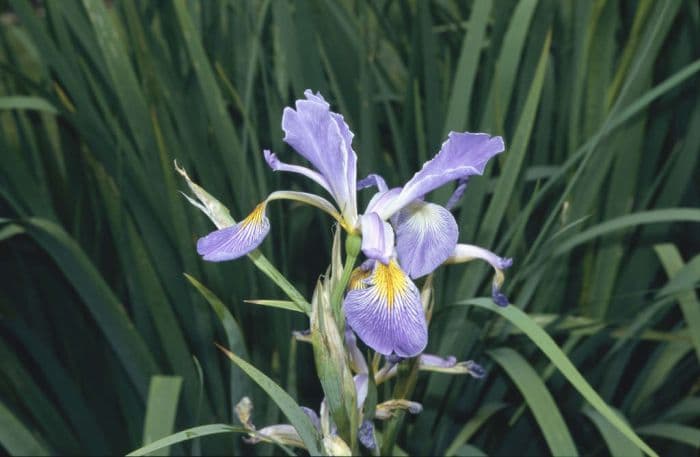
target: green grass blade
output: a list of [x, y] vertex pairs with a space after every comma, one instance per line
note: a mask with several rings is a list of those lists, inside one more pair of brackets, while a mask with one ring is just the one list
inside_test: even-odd
[[637, 432], [644, 435], [659, 437], [683, 443], [695, 448], [696, 450], [700, 449], [700, 429], [686, 425], [673, 423], [657, 423], [650, 425], [644, 426], [637, 428]]
[[56, 114], [57, 110], [53, 105], [44, 99], [38, 97], [28, 96], [0, 96], [0, 110], [10, 110], [14, 109], [21, 110], [33, 110], [46, 112], [52, 114]]
[[542, 380], [531, 365], [518, 353], [512, 349], [504, 347], [488, 351], [488, 353], [506, 372], [522, 394], [533, 414], [553, 455], [571, 456], [579, 455], [567, 426], [551, 394]]
[[305, 313], [295, 302], [286, 300], [257, 299], [253, 300], [244, 300], [244, 302], [274, 308], [287, 310], [294, 311], [298, 313]]
[[669, 419], [674, 419], [677, 421], [685, 420], [700, 417], [700, 397], [696, 396], [691, 396], [685, 398], [674, 405], [670, 408], [661, 416], [665, 423]]
[[291, 396], [267, 376], [255, 367], [219, 345], [220, 349], [238, 366], [249, 376], [268, 394], [281, 410], [298, 433], [311, 455], [321, 455], [318, 432], [313, 425], [308, 417], [301, 409]]
[[644, 401], [650, 398], [652, 394], [664, 385], [667, 381], [669, 375], [675, 366], [691, 351], [692, 347], [686, 344], [674, 342], [664, 345], [658, 349], [659, 353], [658, 357], [650, 368], [646, 369], [644, 376], [639, 380], [642, 381], [639, 389], [636, 393], [634, 400], [631, 406], [631, 411], [637, 411]]
[[487, 129], [497, 132], [503, 132], [503, 121], [510, 105], [516, 77], [526, 41], [527, 33], [538, 2], [537, 0], [521, 0], [516, 7], [510, 20], [508, 28], [505, 34], [498, 59], [495, 66], [495, 74], [489, 92], [488, 100], [490, 101], [486, 106], [486, 110], [483, 115], [481, 125], [482, 129]]
[[118, 299], [113, 293], [78, 244], [60, 227], [52, 222], [37, 218], [31, 218], [24, 221], [27, 232], [57, 263], [83, 300], [127, 372], [139, 394], [145, 399], [150, 377], [157, 372], [157, 365], [151, 353], [129, 319]]
[[[192, 276], [185, 274], [186, 279], [191, 283], [210, 305], [218, 317], [226, 335], [228, 347], [237, 353], [247, 357], [248, 352], [245, 345], [244, 335], [238, 323], [225, 305], [219, 298]], [[240, 370], [240, 369], [232, 365], [230, 372], [230, 399], [232, 403], [232, 409], [244, 395], [246, 395], [249, 388], [248, 380]]]
[[0, 228], [0, 242], [7, 240], [17, 235], [25, 233], [25, 229], [19, 225], [15, 224], [6, 224]]
[[467, 423], [463, 427], [446, 450], [444, 454], [447, 456], [457, 455], [456, 452], [464, 445], [465, 445], [478, 429], [492, 416], [505, 408], [507, 404], [500, 402], [494, 402], [492, 403], [488, 403], [481, 407]]
[[519, 328], [529, 337], [532, 342], [538, 346], [566, 378], [597, 411], [648, 455], [658, 457], [655, 451], [648, 446], [615, 412], [600, 396], [585, 379], [578, 370], [550, 336], [526, 314], [515, 306], [511, 305], [503, 308], [495, 306], [490, 299], [482, 298], [458, 302], [458, 304], [476, 306], [496, 313], [505, 318], [511, 323]]
[[474, 4], [469, 22], [468, 31], [463, 42], [453, 82], [448, 104], [443, 136], [446, 136], [449, 131], [462, 131], [469, 128], [469, 112], [471, 107], [473, 86], [475, 81], [482, 48], [484, 44], [486, 26], [493, 4], [493, 0], [477, 0]]
[[480, 449], [475, 446], [469, 444], [465, 444], [455, 451], [455, 456], [464, 457], [485, 457], [488, 455]]
[[52, 454], [40, 440], [36, 438], [2, 401], [0, 401], [0, 443], [10, 455], [28, 455], [47, 456]]
[[224, 424], [214, 424], [190, 428], [161, 439], [131, 452], [126, 456], [144, 456], [177, 443], [199, 438], [210, 435], [226, 433], [239, 433], [244, 434], [248, 432], [245, 429]]
[[[41, 373], [27, 373], [28, 379], [22, 381], [22, 388], [28, 393], [23, 396], [35, 403], [39, 400], [39, 395], [26, 390], [33, 384], [33, 380], [43, 375], [44, 379], [50, 380], [50, 389], [56, 399], [57, 404], [66, 414], [68, 423], [76, 433], [80, 443], [80, 450], [93, 454], [105, 454], [108, 450], [105, 434], [101, 428], [95, 411], [91, 411], [85, 400], [85, 396], [66, 368], [66, 361], [61, 360], [56, 351], [55, 345], [45, 345], [37, 332], [29, 330], [25, 325], [14, 325], [13, 332], [24, 346], [24, 350], [31, 356], [35, 365], [39, 367]], [[14, 366], [13, 371], [18, 376], [23, 370]], [[8, 358], [4, 358], [5, 365], [10, 364]], [[51, 439], [52, 446], [56, 448], [56, 442]], [[57, 433], [66, 433], [61, 429], [57, 429]], [[51, 415], [43, 413], [44, 419]], [[57, 428], [53, 424], [52, 429]]]
[[502, 223], [506, 208], [511, 200], [523, 163], [534, 125], [543, 85], [551, 41], [551, 31], [547, 36], [537, 65], [534, 79], [527, 96], [526, 102], [518, 123], [512, 143], [507, 151], [503, 171], [497, 182], [495, 195], [481, 222], [479, 240], [489, 246], [495, 237], [498, 226]]
[[611, 456], [643, 457], [640, 449], [636, 446], [616, 428], [611, 428], [608, 421], [597, 411], [587, 406], [583, 408], [583, 412], [593, 423], [603, 438], [607, 446]]
[[[247, 190], [247, 194], [255, 198], [261, 198], [255, 191], [256, 187], [250, 177], [244, 155], [241, 149], [239, 138], [229, 119], [211, 64], [206, 55], [197, 31], [192, 21], [191, 15], [184, 0], [176, 0], [174, 4], [175, 11], [188, 53], [200, 84], [203, 97], [202, 101], [206, 107], [209, 119], [212, 124], [213, 132], [220, 148], [222, 161], [232, 180], [236, 182], [238, 188]], [[239, 198], [238, 205], [246, 207], [254, 202], [247, 202], [244, 206], [241, 198]], [[237, 191], [236, 195], [244, 194]]]
[[[690, 289], [680, 292], [676, 296], [679, 303], [693, 343], [698, 361], [700, 361], [700, 302], [694, 290]], [[656, 252], [661, 261], [668, 276], [672, 278], [683, 269], [684, 263], [679, 251], [675, 245], [671, 244], [664, 244], [653, 246]]]
[[114, 88], [123, 113], [123, 118], [128, 122], [134, 138], [140, 149], [140, 155], [150, 151], [156, 151], [155, 144], [150, 127], [151, 123], [145, 99], [125, 47], [125, 42], [121, 38], [117, 27], [105, 4], [97, 0], [83, 0], [83, 6], [87, 12], [111, 79], [110, 86]]
[[[182, 378], [178, 376], [153, 376], [150, 383], [146, 411], [143, 436], [143, 440], [144, 446], [161, 438], [171, 434], [174, 426], [176, 417], [178, 402], [182, 385]], [[157, 455], [169, 455], [170, 451], [169, 447], [163, 447]]]
[[566, 241], [557, 246], [553, 253], [554, 256], [562, 255], [576, 247], [587, 242], [612, 232], [639, 225], [678, 222], [700, 222], [700, 209], [690, 208], [666, 208], [639, 212], [623, 216], [609, 220], [588, 229], [570, 238]]
[[683, 292], [694, 289], [698, 281], [700, 281], [700, 255], [696, 255], [671, 277], [667, 283], [657, 294], [658, 297], [662, 297], [673, 294], [677, 294]]

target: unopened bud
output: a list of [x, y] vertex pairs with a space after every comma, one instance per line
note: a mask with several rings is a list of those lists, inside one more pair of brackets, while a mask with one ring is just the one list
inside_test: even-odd
[[235, 220], [231, 216], [229, 211], [226, 207], [197, 184], [192, 181], [184, 168], [180, 167], [175, 160], [174, 165], [177, 171], [186, 181], [188, 186], [197, 199], [193, 198], [183, 193], [190, 203], [205, 213], [216, 226], [218, 228], [224, 228], [235, 224]]
[[333, 456], [352, 456], [352, 452], [349, 447], [339, 436], [335, 435], [331, 435], [323, 438], [323, 445], [328, 455]]
[[235, 412], [239, 420], [244, 427], [249, 430], [255, 430], [255, 427], [252, 422], [252, 416], [253, 404], [249, 397], [245, 396], [238, 403], [235, 407]]
[[396, 411], [405, 410], [412, 414], [419, 414], [422, 410], [422, 404], [403, 399], [396, 399], [394, 400], [390, 400], [377, 405], [375, 413], [375, 418], [382, 420], [386, 420], [394, 416]]

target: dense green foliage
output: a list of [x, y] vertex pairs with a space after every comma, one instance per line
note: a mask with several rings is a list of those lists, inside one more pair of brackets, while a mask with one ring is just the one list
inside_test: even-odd
[[[507, 148], [482, 178], [473, 179], [457, 212], [462, 242], [475, 243], [516, 259], [504, 286], [512, 304], [527, 313], [493, 314], [484, 301], [467, 302], [488, 293], [491, 272], [481, 264], [443, 268], [435, 275], [435, 308], [428, 352], [478, 361], [488, 369], [486, 379], [420, 374], [413, 398], [425, 406], [421, 415], [403, 418], [396, 444], [406, 452], [460, 455], [523, 454], [642, 455], [640, 451], [581, 396], [566, 362], [571, 361], [602, 399], [617, 410], [644, 441], [661, 455], [693, 454], [700, 448], [700, 305], [696, 291], [700, 278], [700, 8], [696, 0], [481, 0], [467, 1], [329, 0], [207, 1], [69, 0], [37, 2], [3, 1], [0, 37], [0, 446], [7, 453], [125, 453], [162, 436], [198, 425], [236, 424], [232, 408], [245, 393], [254, 398], [256, 426], [286, 421], [277, 406], [213, 345], [224, 344], [280, 385], [300, 404], [317, 408], [321, 395], [310, 348], [290, 337], [309, 324], [300, 313], [243, 302], [247, 299], [289, 299], [248, 260], [206, 265], [198, 259], [193, 242], [214, 227], [177, 192], [187, 188], [172, 165], [175, 159], [240, 219], [272, 189], [320, 190], [297, 176], [271, 173], [263, 161], [262, 148], [270, 148], [291, 162], [291, 150], [282, 143], [281, 112], [308, 88], [321, 91], [354, 130], [360, 177], [376, 171], [398, 186], [438, 149], [449, 130], [483, 131], [504, 136]], [[333, 222], [319, 211], [276, 202], [269, 207], [273, 231], [262, 252], [307, 298], [329, 261]], [[175, 454], [272, 453], [273, 447], [245, 445], [233, 428], [221, 425], [197, 431], [217, 434], [170, 447]], [[552, 344], [528, 324], [533, 320], [543, 326], [569, 358], [553, 359]], [[441, 189], [433, 200], [445, 200], [451, 189]]]

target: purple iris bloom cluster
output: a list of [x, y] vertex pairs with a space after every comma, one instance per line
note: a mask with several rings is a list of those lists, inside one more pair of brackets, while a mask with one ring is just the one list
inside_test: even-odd
[[[289, 191], [275, 192], [255, 208], [250, 215], [236, 225], [212, 232], [198, 241], [197, 248], [205, 260], [218, 261], [231, 260], [242, 256], [257, 248], [269, 232], [269, 221], [265, 214], [267, 202], [273, 199], [288, 198], [308, 203], [330, 213], [347, 232], [362, 235], [362, 252], [367, 258], [353, 275], [343, 305], [346, 322], [366, 344], [381, 354], [412, 357], [422, 353], [428, 342], [427, 323], [419, 292], [413, 280], [429, 274], [444, 263], [455, 263], [478, 259], [487, 261], [494, 268], [493, 297], [497, 305], [504, 306], [509, 302], [500, 290], [503, 280], [503, 270], [511, 265], [511, 259], [502, 258], [485, 249], [471, 245], [458, 243], [459, 231], [457, 223], [450, 210], [462, 196], [469, 176], [483, 174], [487, 162], [505, 149], [502, 138], [481, 133], [451, 132], [438, 153], [430, 160], [401, 187], [389, 188], [383, 178], [374, 174], [357, 181], [357, 156], [352, 147], [353, 134], [341, 115], [333, 112], [322, 96], [307, 90], [304, 98], [295, 102], [295, 109], [285, 108], [282, 119], [285, 141], [310, 163], [309, 167], [282, 162], [273, 152], [264, 151], [266, 161], [273, 170], [298, 173], [312, 179], [329, 193], [336, 205], [317, 195]], [[445, 206], [423, 200], [428, 193], [454, 180], [458, 183], [454, 194]], [[357, 212], [357, 191], [369, 187], [378, 189], [362, 214]]]

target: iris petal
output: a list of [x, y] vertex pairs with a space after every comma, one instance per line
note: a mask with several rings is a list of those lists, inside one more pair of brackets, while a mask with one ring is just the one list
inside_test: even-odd
[[283, 110], [282, 127], [285, 133], [284, 140], [313, 165], [324, 178], [344, 217], [354, 224], [356, 220], [356, 155], [352, 147], [353, 134], [349, 129], [342, 116], [329, 110], [329, 104], [319, 95], [308, 90], [304, 92], [308, 99], [296, 101], [296, 110], [288, 107]]
[[450, 211], [436, 204], [415, 201], [404, 208], [398, 215], [396, 227], [397, 249], [399, 263], [412, 279], [426, 275], [434, 270], [453, 254], [458, 238], [458, 226]]
[[400, 193], [402, 189], [398, 187], [397, 187], [383, 191], [379, 191], [373, 195], [368, 204], [366, 208], [365, 213], [376, 212], [392, 203], [396, 199]]
[[451, 132], [435, 157], [424, 164], [421, 170], [416, 173], [405, 185], [397, 196], [377, 210], [382, 218], [386, 220], [403, 207], [433, 190], [451, 181], [470, 176], [483, 174], [486, 164], [490, 158], [504, 150], [505, 146], [501, 137], [492, 137], [483, 133], [463, 133]]
[[366, 177], [362, 179], [357, 182], [357, 190], [361, 190], [370, 187], [375, 186], [379, 192], [384, 192], [388, 190], [388, 187], [384, 179], [379, 175], [375, 174], [371, 174]]
[[269, 232], [270, 224], [265, 214], [266, 203], [261, 203], [243, 220], [237, 224], [212, 232], [197, 241], [197, 250], [204, 260], [216, 262], [236, 259], [249, 253], [260, 245]]
[[362, 251], [368, 258], [378, 260], [384, 264], [388, 264], [393, 253], [394, 247], [394, 234], [393, 230], [389, 224], [381, 220], [376, 213], [369, 213], [361, 216], [362, 232], [362, 243], [361, 247]]
[[347, 321], [359, 337], [369, 346], [381, 354], [388, 355], [394, 353], [401, 357], [412, 357], [421, 353], [427, 344], [427, 325], [418, 289], [398, 265], [395, 260], [391, 260], [387, 266], [377, 261], [373, 272], [366, 281], [368, 287], [349, 291], [344, 302], [344, 309]]
[[329, 185], [323, 176], [322, 176], [317, 172], [306, 167], [288, 164], [279, 160], [276, 154], [268, 150], [263, 150], [264, 156], [267, 163], [274, 171], [280, 171], [297, 173], [306, 176], [319, 184], [330, 193], [332, 193]]
[[345, 335], [345, 342], [349, 359], [351, 366], [355, 372], [362, 374], [363, 373], [368, 373], [369, 371], [365, 358], [357, 345], [357, 341], [355, 335], [350, 326], [346, 326]]

